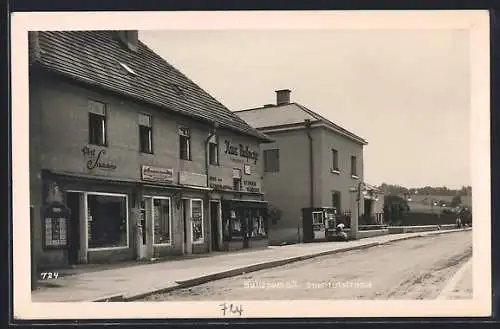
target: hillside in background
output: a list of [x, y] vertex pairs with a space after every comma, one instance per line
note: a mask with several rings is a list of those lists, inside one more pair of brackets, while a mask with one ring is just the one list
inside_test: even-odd
[[446, 187], [433, 187], [429, 186], [412, 188], [404, 187], [404, 186], [382, 183], [378, 188], [386, 195], [411, 195], [413, 199], [413, 195], [424, 196], [431, 196], [435, 198], [440, 197], [449, 197], [451, 198], [455, 196], [472, 196], [472, 186], [464, 186], [460, 189], [450, 189]]

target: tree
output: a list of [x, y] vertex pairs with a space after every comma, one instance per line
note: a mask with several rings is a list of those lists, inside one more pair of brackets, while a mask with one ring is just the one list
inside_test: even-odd
[[461, 197], [460, 195], [457, 195], [453, 197], [451, 202], [451, 206], [454, 207], [455, 207], [459, 206], [462, 202]]

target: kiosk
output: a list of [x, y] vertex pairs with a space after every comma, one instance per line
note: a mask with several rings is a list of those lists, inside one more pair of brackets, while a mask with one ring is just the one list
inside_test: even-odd
[[335, 234], [336, 218], [337, 210], [333, 207], [317, 207], [313, 208], [303, 208], [302, 211], [303, 237], [303, 243], [311, 242], [328, 241], [332, 240]]

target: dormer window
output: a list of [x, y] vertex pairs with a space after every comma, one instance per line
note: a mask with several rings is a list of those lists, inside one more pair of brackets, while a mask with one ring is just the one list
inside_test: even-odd
[[127, 73], [135, 76], [137, 75], [135, 71], [133, 70], [127, 65], [123, 63], [119, 62], [120, 66], [124, 69], [125, 69]]
[[178, 96], [185, 97], [184, 90], [178, 85], [174, 84], [170, 84], [171, 87]]

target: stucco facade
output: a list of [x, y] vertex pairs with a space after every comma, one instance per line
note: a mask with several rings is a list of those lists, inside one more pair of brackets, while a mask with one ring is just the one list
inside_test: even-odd
[[[263, 194], [260, 143], [269, 139], [259, 132], [251, 133], [252, 128], [235, 116], [242, 132], [228, 124], [220, 124], [214, 111], [212, 121], [202, 120], [127, 95], [120, 90], [111, 90], [72, 77], [36, 67], [30, 67], [30, 204], [33, 216], [32, 236], [37, 265], [41, 268], [51, 268], [73, 264], [156, 258], [166, 256], [254, 247], [267, 245], [267, 226]], [[105, 108], [104, 143], [91, 142], [91, 113], [96, 102]], [[140, 118], [144, 114], [150, 118], [151, 151], [140, 150]], [[181, 131], [189, 128], [189, 159], [182, 159]], [[204, 91], [192, 89], [191, 100], [183, 96], [185, 103], [193, 102]], [[110, 232], [109, 224], [120, 217], [119, 233]], [[226, 121], [233, 113], [217, 105], [223, 116]], [[69, 216], [54, 214], [61, 209], [68, 209]], [[240, 184], [234, 185], [235, 171], [239, 173]], [[104, 43], [108, 34], [95, 33]], [[103, 243], [106, 237], [118, 242]], [[217, 145], [216, 150], [210, 151], [210, 143]], [[236, 221], [240, 227], [238, 231], [233, 230]], [[215, 154], [214, 161], [209, 160], [209, 154]], [[259, 228], [249, 227], [257, 221]], [[154, 61], [163, 63], [157, 56]], [[240, 228], [244, 220], [247, 226]]]
[[[339, 196], [338, 211], [342, 213], [351, 211], [354, 207], [358, 207], [356, 191], [364, 177], [363, 148], [367, 143], [361, 138], [341, 128], [299, 104], [289, 102], [289, 90], [278, 91], [277, 105], [267, 105], [261, 108], [238, 111], [237, 114], [248, 123], [271, 137], [275, 142], [261, 145], [263, 154], [268, 150], [279, 150], [279, 171], [264, 171], [264, 189], [268, 201], [282, 211], [282, 218], [271, 226], [270, 239], [271, 243], [293, 242], [302, 241], [302, 229], [301, 208], [334, 207], [332, 194], [336, 192]], [[365, 214], [365, 199], [370, 197], [362, 195], [359, 204], [359, 215]], [[356, 176], [351, 173], [351, 156], [356, 157]], [[337, 169], [334, 164], [332, 149], [337, 151]], [[370, 211], [376, 208], [373, 202]], [[285, 94], [285, 101], [279, 98]], [[309, 140], [308, 129], [312, 140]]]

